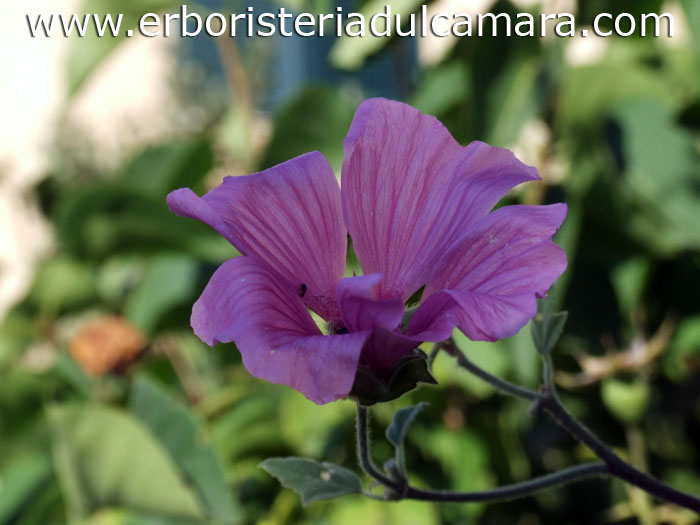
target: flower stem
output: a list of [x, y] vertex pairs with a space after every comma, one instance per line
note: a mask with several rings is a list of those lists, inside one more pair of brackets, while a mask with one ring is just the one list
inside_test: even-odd
[[449, 492], [415, 489], [410, 486], [406, 492], [406, 497], [411, 499], [441, 502], [490, 502], [503, 501], [526, 497], [540, 491], [560, 486], [592, 477], [609, 475], [607, 466], [600, 462], [579, 465], [561, 470], [553, 473], [534, 478], [527, 481], [498, 487], [493, 489], [482, 491], [461, 493], [457, 492]]
[[368, 423], [368, 409], [357, 402], [357, 410], [356, 414], [357, 428], [357, 454], [360, 465], [362, 469], [366, 474], [395, 491], [401, 491], [401, 487], [398, 483], [386, 476], [377, 469], [372, 460], [370, 453], [370, 445]]
[[457, 358], [458, 365], [493, 386], [501, 392], [534, 402], [556, 421], [570, 434], [576, 439], [585, 445], [599, 458], [604, 462], [607, 467], [609, 474], [639, 488], [660, 499], [694, 511], [700, 515], [700, 499], [680, 491], [637, 469], [624, 461], [611, 449], [606, 445], [582, 423], [575, 419], [566, 409], [557, 398], [553, 382], [545, 386], [541, 393], [518, 386], [492, 375], [471, 362], [454, 344], [444, 346], [446, 350]]
[[540, 400], [541, 396], [539, 392], [512, 383], [495, 376], [477, 366], [473, 363], [450, 341], [446, 341], [442, 347], [449, 354], [456, 358], [458, 365], [484, 381], [490, 384], [503, 393], [516, 397], [535, 402]]
[[370, 456], [370, 444], [368, 428], [368, 409], [357, 403], [357, 434], [358, 458], [363, 471], [392, 491], [387, 495], [390, 500], [408, 499], [437, 502], [489, 502], [509, 500], [525, 497], [539, 491], [596, 476], [609, 475], [608, 468], [604, 463], [592, 463], [576, 466], [520, 483], [511, 484], [484, 491], [466, 492], [458, 492], [427, 490], [411, 487], [406, 480], [402, 483], [386, 476], [377, 469]]
[[572, 416], [554, 396], [548, 396], [542, 400], [541, 407], [575, 438], [592, 450], [608, 467], [611, 475], [642, 489], [659, 499], [676, 504], [700, 514], [700, 499], [678, 490], [639, 470], [622, 460], [617, 454], [601, 441], [586, 427]]

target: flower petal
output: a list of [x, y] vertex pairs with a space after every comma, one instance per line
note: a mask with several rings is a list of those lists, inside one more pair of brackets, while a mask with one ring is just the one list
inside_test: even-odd
[[327, 403], [345, 397], [351, 390], [363, 346], [370, 333], [369, 331], [327, 336], [321, 334], [295, 290], [291, 287], [264, 263], [256, 258], [240, 257], [227, 261], [215, 272], [200, 298], [194, 305], [191, 322], [195, 333], [207, 344], [234, 341], [242, 355], [244, 365], [251, 374], [274, 383], [285, 384], [299, 391], [312, 401], [319, 404]]
[[345, 327], [351, 331], [369, 330], [380, 327], [390, 330], [396, 329], [402, 321], [404, 310], [403, 301], [399, 298], [384, 300], [377, 300], [376, 291], [382, 279], [382, 274], [372, 274], [346, 278], [341, 280], [336, 287], [336, 295], [342, 321]]
[[365, 273], [382, 273], [385, 277], [380, 286], [379, 297], [400, 297], [405, 300], [425, 283], [434, 264], [445, 251], [460, 238], [467, 227], [485, 215], [514, 185], [538, 178], [535, 170], [522, 164], [508, 151], [477, 142], [462, 148], [439, 121], [407, 105], [382, 99], [370, 99], [359, 107], [344, 143], [345, 152], [342, 176], [343, 213], [356, 253]]
[[460, 325], [462, 313], [453, 291], [449, 290], [442, 290], [432, 294], [421, 303], [412, 317], [406, 332], [406, 336], [419, 341], [439, 342], [448, 339], [452, 334], [455, 327]]
[[340, 191], [332, 169], [322, 154], [314, 151], [259, 173], [248, 176], [226, 177], [222, 184], [200, 198], [188, 189], [177, 190], [169, 195], [168, 203], [172, 211], [180, 215], [200, 220], [210, 225], [225, 237], [244, 255], [259, 257], [274, 269], [303, 296], [304, 303], [326, 319], [331, 319], [337, 314], [334, 297], [335, 285], [344, 274], [346, 249], [346, 231], [342, 220]]
[[542, 297], [567, 267], [565, 252], [550, 240], [564, 220], [567, 209], [563, 203], [547, 206], [508, 206], [493, 212], [475, 224], [461, 242], [444, 256], [423, 293], [426, 298], [412, 319], [407, 334], [413, 337], [436, 341], [447, 338], [456, 324], [470, 339], [492, 341], [514, 335], [537, 313], [536, 297]]
[[397, 330], [403, 318], [404, 310], [403, 301], [399, 298], [384, 300], [377, 299], [377, 291], [382, 279], [382, 274], [372, 274], [345, 278], [339, 282], [336, 291], [339, 309], [344, 327], [351, 331], [371, 330], [371, 334], [362, 350], [361, 363], [368, 367], [379, 377], [390, 371], [395, 363], [420, 343], [402, 336]]

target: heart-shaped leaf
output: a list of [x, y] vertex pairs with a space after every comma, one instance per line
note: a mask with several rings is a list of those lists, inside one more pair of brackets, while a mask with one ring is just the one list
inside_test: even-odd
[[231, 497], [222, 464], [212, 448], [202, 437], [202, 425], [187, 408], [170, 397], [166, 391], [151, 380], [141, 377], [135, 381], [129, 403], [132, 413], [155, 435], [196, 491], [210, 516], [222, 523], [237, 523], [241, 521], [241, 510]]
[[69, 514], [77, 521], [104, 507], [119, 507], [164, 517], [187, 519], [191, 522], [205, 517], [200, 502], [163, 447], [140, 421], [124, 411], [97, 404], [64, 404], [51, 406], [48, 413], [51, 432], [56, 473], [64, 493]]
[[301, 495], [303, 506], [319, 500], [329, 499], [349, 494], [362, 492], [362, 486], [359, 477], [353, 472], [334, 464], [326, 462], [321, 463], [308, 459], [296, 457], [287, 457], [283, 458], [269, 458], [260, 463], [260, 467], [279, 480], [282, 485], [295, 491]]

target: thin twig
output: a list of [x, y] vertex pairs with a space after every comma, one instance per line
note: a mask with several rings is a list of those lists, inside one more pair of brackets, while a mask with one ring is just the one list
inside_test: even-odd
[[497, 377], [482, 369], [473, 363], [451, 342], [445, 342], [442, 347], [446, 351], [451, 355], [457, 359], [458, 365], [493, 386], [498, 390], [504, 393], [533, 402], [538, 401], [542, 396], [536, 391], [520, 386]]
[[489, 490], [463, 493], [422, 490], [409, 487], [406, 493], [406, 498], [439, 502], [491, 502], [511, 500], [526, 497], [540, 491], [560, 486], [588, 478], [609, 475], [608, 467], [604, 463], [596, 462], [567, 468], [560, 471], [545, 475], [523, 482], [502, 486]]
[[608, 467], [611, 475], [642, 489], [659, 499], [676, 504], [700, 514], [700, 499], [689, 494], [682, 492], [639, 470], [622, 460], [617, 454], [601, 441], [586, 427], [574, 418], [554, 396], [548, 396], [542, 400], [542, 408], [576, 439], [593, 451]]
[[606, 464], [609, 472], [613, 476], [644, 490], [659, 499], [676, 504], [700, 514], [700, 499], [689, 494], [680, 491], [637, 469], [624, 461], [611, 449], [606, 445], [582, 423], [575, 419], [558, 400], [553, 384], [547, 386], [541, 393], [518, 386], [490, 374], [473, 363], [460, 351], [452, 343], [444, 347], [457, 358], [458, 365], [493, 386], [501, 392], [535, 402], [561, 426], [577, 440], [584, 444]]
[[[363, 471], [371, 477], [390, 489], [389, 499], [395, 500], [402, 499], [408, 499], [439, 502], [490, 502], [508, 500], [525, 497], [542, 490], [559, 486], [576, 481], [596, 476], [609, 475], [608, 468], [604, 463], [591, 463], [577, 466], [519, 483], [498, 487], [490, 490], [470, 492], [458, 492], [427, 490], [411, 487], [405, 479], [403, 483], [390, 479], [378, 470], [371, 459], [370, 452], [368, 429], [368, 409], [357, 403], [357, 440], [359, 461]], [[375, 499], [376, 495], [370, 495]]]

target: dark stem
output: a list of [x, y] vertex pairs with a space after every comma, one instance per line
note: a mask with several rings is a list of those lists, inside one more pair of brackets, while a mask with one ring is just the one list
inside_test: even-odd
[[403, 488], [398, 483], [381, 473], [375, 466], [370, 455], [369, 431], [368, 426], [368, 409], [357, 402], [357, 410], [356, 414], [357, 426], [357, 453], [359, 462], [362, 469], [366, 474], [395, 491], [400, 492]]
[[535, 402], [540, 401], [541, 395], [536, 391], [522, 387], [497, 377], [482, 369], [473, 363], [450, 341], [443, 342], [442, 347], [446, 352], [455, 357], [460, 367], [464, 368], [474, 375], [493, 386], [498, 390], [509, 395]]
[[678, 490], [643, 472], [622, 460], [617, 454], [606, 445], [586, 427], [572, 416], [560, 402], [554, 396], [546, 396], [541, 404], [544, 410], [575, 438], [592, 450], [607, 466], [611, 475], [639, 488], [660, 499], [694, 511], [700, 515], [700, 499], [691, 495]]
[[490, 384], [500, 391], [529, 401], [533, 401], [563, 427], [567, 432], [594, 452], [605, 464], [609, 474], [639, 488], [660, 499], [694, 511], [700, 515], [700, 499], [675, 489], [625, 462], [586, 427], [572, 416], [561, 403], [558, 399], [552, 382], [545, 387], [541, 393], [518, 386], [497, 377], [483, 370], [473, 363], [460, 351], [452, 343], [444, 347], [449, 353], [457, 358], [458, 365]]
[[379, 471], [374, 464], [370, 455], [370, 442], [368, 434], [368, 409], [357, 403], [357, 441], [359, 462], [364, 472], [391, 490], [388, 499], [408, 499], [438, 502], [490, 502], [508, 500], [525, 497], [539, 491], [595, 476], [609, 475], [608, 467], [603, 463], [591, 463], [577, 466], [519, 483], [498, 487], [490, 490], [471, 492], [456, 492], [425, 490], [411, 487], [405, 479], [403, 483], [391, 479]]
[[484, 491], [461, 493], [417, 489], [409, 487], [406, 493], [406, 498], [439, 502], [492, 502], [509, 500], [526, 497], [540, 491], [560, 486], [588, 478], [609, 475], [608, 467], [604, 463], [596, 462], [575, 466], [553, 473], [542, 476], [523, 482], [507, 485]]

